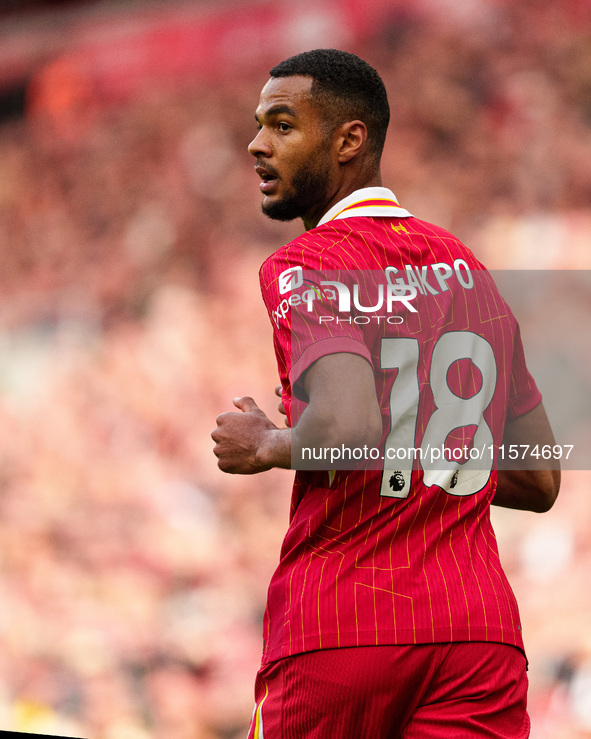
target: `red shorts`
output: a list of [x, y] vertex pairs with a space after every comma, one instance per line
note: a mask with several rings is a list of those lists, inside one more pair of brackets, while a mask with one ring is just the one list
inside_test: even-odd
[[252, 739], [443, 739], [470, 737], [504, 739], [524, 739], [529, 736], [530, 723], [526, 708], [527, 678], [525, 657], [518, 649], [508, 645], [478, 642], [451, 644], [341, 648], [307, 653], [286, 658], [262, 668], [257, 677], [255, 691], [256, 706], [248, 737]]

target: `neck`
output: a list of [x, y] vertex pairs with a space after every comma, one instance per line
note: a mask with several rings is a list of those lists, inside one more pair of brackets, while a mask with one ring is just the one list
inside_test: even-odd
[[375, 171], [365, 178], [358, 177], [355, 181], [347, 182], [343, 182], [339, 188], [330, 196], [324, 204], [313, 213], [301, 217], [306, 231], [316, 227], [321, 218], [337, 203], [357, 190], [369, 187], [382, 187], [382, 180], [380, 171]]

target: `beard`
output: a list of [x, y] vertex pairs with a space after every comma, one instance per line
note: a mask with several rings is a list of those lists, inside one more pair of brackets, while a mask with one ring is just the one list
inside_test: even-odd
[[263, 213], [273, 220], [290, 221], [299, 217], [303, 217], [313, 209], [319, 207], [326, 198], [330, 177], [330, 153], [323, 147], [315, 152], [313, 163], [308, 163], [296, 171], [292, 178], [290, 190], [284, 194], [282, 198], [262, 206]]

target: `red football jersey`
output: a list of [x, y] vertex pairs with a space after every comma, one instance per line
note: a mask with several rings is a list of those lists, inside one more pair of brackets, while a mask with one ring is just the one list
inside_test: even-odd
[[281, 551], [280, 562], [270, 584], [264, 627], [264, 664], [295, 653], [324, 648], [461, 641], [498, 641], [523, 648], [517, 604], [501, 565], [488, 511], [496, 488], [495, 460], [506, 420], [526, 413], [542, 400], [526, 366], [518, 326], [486, 270], [460, 241], [443, 229], [418, 220], [398, 205], [393, 194], [385, 188], [366, 188], [350, 195], [327, 213], [318, 226], [277, 251], [262, 265], [260, 277], [263, 297], [274, 327], [274, 343], [287, 413], [293, 424], [307, 401], [301, 378], [314, 361], [330, 353], [349, 352], [365, 357], [373, 368], [383, 421], [383, 434], [379, 450], [308, 450], [310, 460], [322, 458], [323, 470], [297, 471], [292, 496], [290, 523]]

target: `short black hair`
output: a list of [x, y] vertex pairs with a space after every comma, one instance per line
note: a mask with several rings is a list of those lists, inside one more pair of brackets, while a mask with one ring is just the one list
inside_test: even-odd
[[312, 96], [321, 108], [327, 122], [333, 129], [342, 123], [352, 120], [360, 120], [366, 124], [368, 132], [368, 147], [378, 162], [383, 149], [390, 116], [390, 110], [385, 86], [380, 76], [374, 68], [361, 58], [351, 53], [335, 49], [315, 49], [298, 54], [279, 63], [270, 70], [271, 77], [308, 76], [313, 78], [311, 90]]

